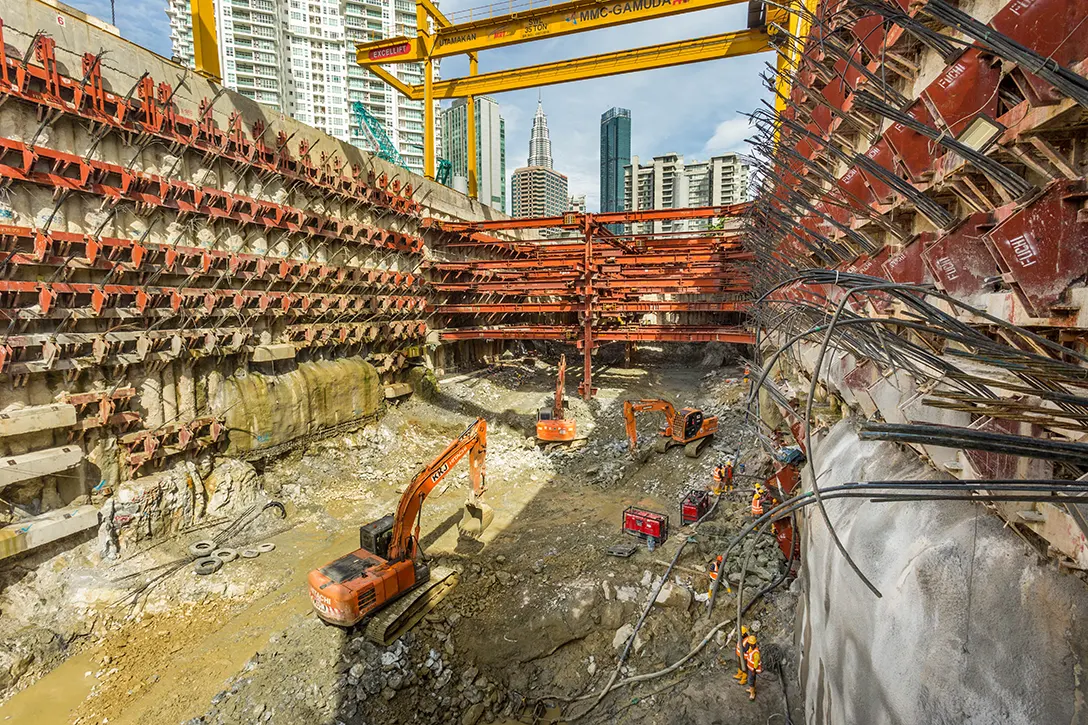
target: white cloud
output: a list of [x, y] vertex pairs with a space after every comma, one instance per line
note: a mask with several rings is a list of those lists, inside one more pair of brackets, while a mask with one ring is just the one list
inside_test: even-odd
[[749, 126], [748, 118], [740, 116], [720, 122], [716, 127], [713, 136], [706, 142], [702, 151], [705, 156], [710, 156], [730, 152], [747, 152], [748, 146], [744, 140], [755, 130]]

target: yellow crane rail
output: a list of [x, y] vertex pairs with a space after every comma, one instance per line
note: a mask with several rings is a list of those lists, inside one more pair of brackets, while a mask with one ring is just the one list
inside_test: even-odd
[[595, 0], [573, 0], [563, 3], [452, 25], [427, 1], [424, 6], [428, 14], [436, 19], [436, 30], [431, 34], [422, 29], [415, 39], [404, 36], [357, 44], [357, 63], [366, 66], [384, 63], [413, 62], [493, 49], [511, 45], [621, 25], [629, 23], [737, 4], [748, 0], [617, 0], [610, 2]]
[[[770, 37], [763, 30], [745, 30], [724, 33], [717, 35], [574, 59], [436, 82], [432, 87], [433, 99], [448, 99], [491, 94], [679, 65], [752, 54], [770, 50]], [[424, 85], [410, 86], [379, 66], [370, 66], [370, 70], [411, 100], [424, 99]]]

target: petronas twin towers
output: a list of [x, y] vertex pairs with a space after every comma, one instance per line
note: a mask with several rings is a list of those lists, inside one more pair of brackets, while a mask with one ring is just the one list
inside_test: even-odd
[[[569, 207], [568, 178], [554, 170], [551, 144], [546, 116], [540, 98], [532, 125], [527, 166], [514, 171], [511, 181], [511, 210], [514, 217], [558, 216]], [[554, 230], [542, 230], [543, 236], [551, 236]]]
[[538, 98], [538, 106], [534, 117], [529, 145], [528, 167], [541, 167], [549, 169], [553, 168], [551, 144], [547, 122], [547, 118], [542, 108], [542, 99]]

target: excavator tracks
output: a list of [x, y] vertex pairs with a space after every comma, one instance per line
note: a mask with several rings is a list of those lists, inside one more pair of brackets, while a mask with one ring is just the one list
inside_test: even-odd
[[448, 594], [458, 582], [459, 574], [452, 569], [441, 567], [431, 568], [430, 578], [427, 582], [406, 593], [396, 601], [373, 616], [365, 627], [365, 635], [371, 642], [387, 647], [412, 628]]

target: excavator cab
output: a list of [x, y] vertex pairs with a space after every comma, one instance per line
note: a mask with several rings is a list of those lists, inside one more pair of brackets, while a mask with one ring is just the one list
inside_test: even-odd
[[392, 538], [395, 516], [391, 514], [360, 527], [360, 547], [383, 558], [388, 558], [389, 545]]
[[704, 418], [703, 411], [689, 408], [685, 408], [678, 411], [683, 420], [681, 429], [684, 443], [696, 437], [700, 431]]

